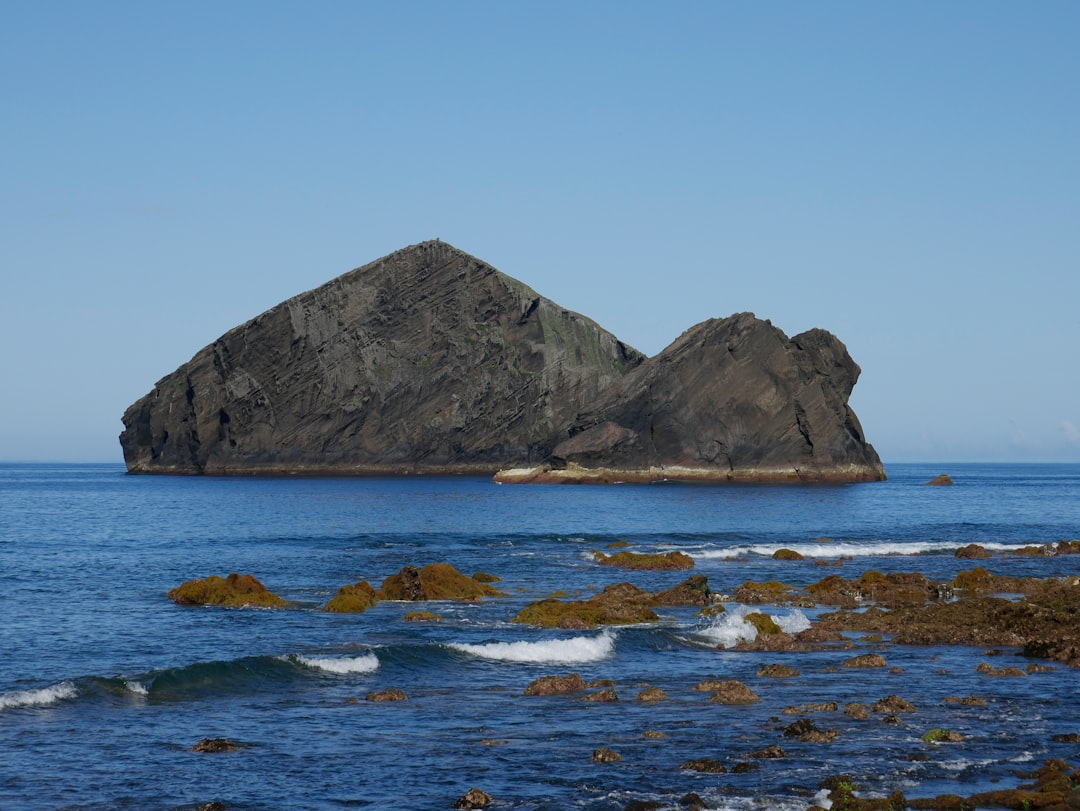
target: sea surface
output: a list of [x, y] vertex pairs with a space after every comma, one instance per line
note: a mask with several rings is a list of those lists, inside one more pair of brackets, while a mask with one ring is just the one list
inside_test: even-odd
[[[705, 619], [689, 608], [668, 609], [659, 623], [596, 631], [544, 630], [509, 622], [522, 606], [558, 591], [582, 599], [620, 580], [658, 591], [700, 572], [722, 596], [748, 580], [806, 585], [834, 573], [853, 579], [864, 571], [919, 572], [943, 581], [979, 564], [995, 573], [1061, 577], [1080, 573], [1080, 556], [1010, 557], [1018, 547], [1080, 538], [1080, 465], [893, 465], [887, 482], [844, 486], [553, 485], [501, 486], [479, 478], [223, 478], [127, 476], [121, 465], [0, 465], [0, 809], [194, 809], [215, 800], [230, 809], [448, 809], [473, 785], [496, 797], [492, 809], [623, 809], [638, 800], [674, 807], [692, 791], [711, 809], [804, 809], [823, 798], [818, 784], [829, 775], [850, 774], [864, 796], [962, 794], [1017, 784], [1016, 774], [1056, 757], [1080, 764], [1080, 744], [1053, 743], [1052, 735], [1080, 732], [1080, 671], [1062, 666], [1023, 678], [987, 678], [977, 664], [1026, 666], [1016, 651], [885, 646], [889, 669], [843, 670], [845, 658], [880, 647], [853, 634], [854, 650], [774, 654], [732, 650], [736, 641], [754, 636], [742, 605], [726, 600], [727, 613]], [[477, 603], [381, 604], [360, 615], [334, 615], [320, 610], [340, 586], [366, 579], [376, 586], [403, 567], [437, 562], [497, 575], [507, 597]], [[180, 607], [165, 594], [186, 579], [235, 572], [251, 573], [297, 607], [287, 610]], [[809, 744], [782, 736], [789, 706], [814, 702], [873, 702], [889, 694], [905, 697], [919, 708], [895, 724], [819, 712], [812, 720], [841, 734], [832, 744]], [[620, 540], [637, 552], [684, 551], [697, 561], [693, 572], [626, 572], [597, 566], [592, 553]], [[620, 701], [599, 704], [573, 696], [525, 697], [522, 690], [538, 676], [578, 672], [588, 680], [613, 680]], [[747, 773], [704, 774], [678, 768], [692, 757], [728, 762], [776, 743], [787, 753]], [[749, 707], [711, 704], [692, 687], [705, 678], [742, 679], [762, 698]], [[826, 609], [765, 608], [783, 627], [798, 631]], [[204, 737], [235, 740], [239, 750], [215, 755], [189, 751]], [[919, 739], [932, 726], [958, 730], [965, 741], [933, 746]], [[758, 678], [757, 669], [776, 661], [802, 671], [792, 679]], [[996, 556], [986, 561], [958, 560], [955, 549], [981, 543]], [[367, 693], [394, 687], [409, 695], [402, 703], [368, 703]], [[634, 699], [644, 684], [662, 687], [669, 699], [649, 706]], [[404, 614], [422, 607], [441, 616], [439, 623], [405, 622]], [[603, 745], [621, 754], [619, 763], [594, 763], [591, 753]], [[984, 697], [985, 708], [946, 704], [945, 697]], [[781, 547], [800, 551], [805, 561], [772, 560]], [[954, 487], [926, 487], [942, 471], [953, 475]]]

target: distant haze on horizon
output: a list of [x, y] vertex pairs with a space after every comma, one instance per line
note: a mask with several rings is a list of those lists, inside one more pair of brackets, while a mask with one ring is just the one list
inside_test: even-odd
[[178, 8], [132, 2], [21, 4], [6, 8], [0, 41], [4, 94], [0, 196], [0, 339], [0, 461], [122, 461], [118, 437], [124, 410], [203, 346], [277, 303], [409, 244], [440, 237], [653, 355], [700, 320], [750, 310], [791, 336], [817, 326], [837, 334], [864, 371], [850, 402], [883, 462], [1080, 461], [1080, 313], [1080, 4], [1055, 0], [1029, 5], [993, 1], [938, 4], [508, 3], [191, 3]]

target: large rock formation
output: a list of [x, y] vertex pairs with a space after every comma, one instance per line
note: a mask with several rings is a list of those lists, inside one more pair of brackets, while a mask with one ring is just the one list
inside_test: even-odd
[[569, 428], [571, 436], [554, 448], [550, 462], [539, 468], [503, 474], [507, 480], [692, 480], [861, 481], [885, 478], [879, 458], [863, 437], [861, 426], [847, 403], [860, 371], [842, 343], [826, 330], [812, 329], [790, 339], [768, 322], [745, 313], [701, 323], [687, 331], [670, 346], [610, 386]]
[[141, 473], [492, 473], [502, 467], [546, 460], [583, 404], [594, 402], [600, 392], [645, 358], [591, 321], [538, 295], [527, 286], [447, 244], [433, 241], [408, 247], [286, 301], [225, 334], [167, 377], [125, 412], [121, 441], [128, 470]]
[[479, 260], [440, 241], [410, 246], [278, 305], [207, 346], [126, 411], [121, 442], [129, 472], [235, 474], [297, 472], [343, 474], [496, 473], [499, 481], [783, 480], [865, 481], [884, 478], [884, 471], [847, 402], [860, 370], [837, 338], [819, 329], [791, 338], [748, 313], [706, 322], [689, 330], [661, 354], [649, 360], [587, 318], [564, 309]]

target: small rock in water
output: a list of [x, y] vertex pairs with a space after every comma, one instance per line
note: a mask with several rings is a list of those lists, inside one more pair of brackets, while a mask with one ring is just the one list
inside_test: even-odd
[[525, 688], [524, 695], [533, 696], [544, 696], [584, 690], [586, 685], [580, 674], [575, 673], [563, 676], [545, 676], [537, 678]]
[[800, 675], [800, 671], [793, 667], [782, 664], [769, 664], [761, 667], [757, 672], [758, 677], [777, 678], [788, 678], [795, 677]]
[[475, 809], [487, 807], [495, 798], [478, 788], [474, 787], [469, 790], [455, 802], [454, 809]]
[[395, 688], [391, 688], [386, 690], [370, 693], [366, 695], [365, 700], [372, 702], [394, 702], [407, 700], [407, 695], [399, 689]]
[[239, 748], [238, 744], [228, 739], [222, 738], [203, 738], [192, 747], [189, 751], [204, 753], [217, 753], [234, 751]]
[[925, 483], [930, 486], [946, 486], [953, 485], [954, 483], [949, 474], [939, 474], [929, 481]]
[[708, 773], [726, 773], [727, 769], [724, 764], [716, 760], [708, 758], [701, 758], [687, 761], [680, 765], [679, 769]]
[[871, 653], [852, 657], [843, 662], [843, 667], [850, 668], [879, 668], [888, 666], [885, 658], [879, 654]]
[[657, 687], [646, 687], [639, 692], [637, 696], [638, 701], [649, 703], [666, 700], [668, 696], [665, 691]]
[[598, 763], [610, 763], [617, 762], [622, 760], [622, 756], [616, 752], [605, 746], [601, 746], [592, 752], [592, 761]]
[[617, 702], [619, 699], [617, 693], [614, 689], [609, 687], [594, 693], [585, 696], [585, 701], [600, 702]]

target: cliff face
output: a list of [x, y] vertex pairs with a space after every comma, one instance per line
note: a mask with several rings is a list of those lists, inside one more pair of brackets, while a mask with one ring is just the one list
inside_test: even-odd
[[804, 481], [862, 481], [884, 479], [884, 471], [847, 402], [860, 371], [840, 341], [823, 330], [812, 330], [790, 339], [772, 325], [746, 313], [695, 325], [655, 358], [647, 359], [583, 316], [565, 310], [492, 267], [437, 240], [406, 248], [278, 305], [208, 345], [127, 410], [120, 439], [130, 473], [325, 473], [330, 474], [495, 473], [500, 481], [649, 481], [659, 479]]
[[616, 382], [568, 428], [571, 437], [554, 448], [549, 466], [518, 477], [540, 480], [651, 480], [667, 478], [696, 480], [857, 481], [884, 479], [884, 470], [875, 452], [865, 441], [857, 418], [846, 403], [861, 371], [838, 339], [823, 330], [811, 330], [790, 339], [769, 323], [746, 313], [704, 322], [687, 331], [669, 347]]
[[280, 304], [205, 347], [126, 411], [120, 439], [129, 471], [157, 473], [323, 472], [328, 473], [492, 472], [503, 466], [544, 461], [580, 408], [645, 358], [590, 320], [557, 306], [521, 283], [445, 243], [434, 241], [408, 247]]

